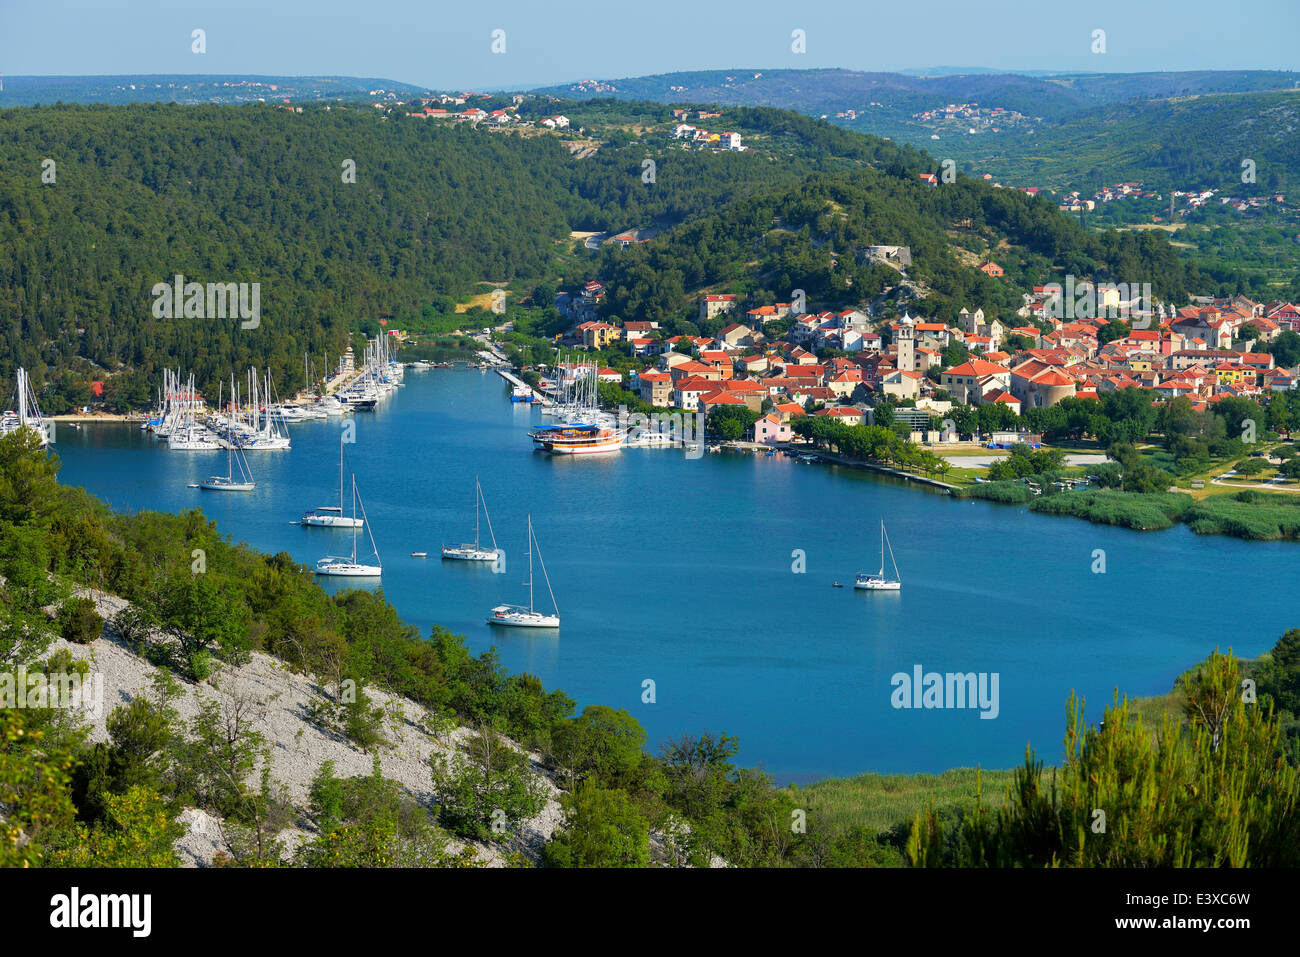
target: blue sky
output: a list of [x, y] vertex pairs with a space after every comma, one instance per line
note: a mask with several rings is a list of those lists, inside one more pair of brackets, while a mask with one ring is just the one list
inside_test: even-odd
[[[0, 0], [0, 73], [7, 75], [194, 73], [299, 75], [321, 74], [383, 77], [436, 88], [492, 88], [533, 86], [584, 78], [611, 78], [696, 69], [841, 67], [885, 71], [943, 65], [1072, 71], [1124, 72], [1202, 69], [1300, 69], [1300, 4], [1295, 0], [1248, 0], [1236, 5], [1214, 0], [1100, 0], [1066, 3], [1055, 0], [907, 0], [887, 3], [876, 0], [485, 0], [219, 0]], [[207, 54], [191, 53], [191, 30], [206, 30]], [[798, 28], [806, 33], [806, 54], [791, 52], [791, 32]], [[505, 29], [506, 53], [491, 53], [491, 33]], [[1106, 30], [1106, 53], [1092, 54], [1092, 32]]]

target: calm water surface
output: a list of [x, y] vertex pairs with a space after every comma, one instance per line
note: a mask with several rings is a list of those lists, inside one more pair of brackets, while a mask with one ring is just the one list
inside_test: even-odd
[[[405, 619], [426, 633], [434, 622], [465, 635], [476, 652], [496, 645], [508, 670], [531, 672], [579, 701], [626, 708], [647, 728], [651, 746], [686, 732], [723, 731], [740, 737], [742, 762], [763, 767], [783, 782], [860, 773], [934, 771], [956, 766], [1011, 767], [1021, 760], [1028, 741], [1050, 762], [1060, 758], [1065, 699], [1072, 689], [1085, 696], [1092, 721], [1117, 687], [1131, 696], [1165, 693], [1176, 675], [1218, 647], [1257, 656], [1300, 617], [1287, 587], [1300, 557], [1295, 545], [1195, 536], [1184, 528], [1144, 534], [924, 492], [846, 468], [800, 464], [783, 456], [711, 455], [688, 461], [679, 450], [630, 450], [606, 459], [553, 459], [533, 452], [525, 433], [540, 411], [508, 401], [508, 389], [496, 374], [458, 369], [407, 372], [406, 384], [374, 412], [355, 417], [356, 443], [347, 450], [384, 563], [383, 590]], [[291, 425], [292, 451], [248, 453], [258, 487], [253, 493], [220, 495], [186, 487], [226, 468], [225, 452], [173, 452], [134, 426], [99, 425], [57, 430], [62, 482], [84, 487], [120, 510], [203, 508], [231, 538], [267, 552], [286, 551], [304, 563], [351, 550], [350, 532], [293, 526], [305, 508], [337, 502], [339, 419]], [[895, 710], [890, 677], [920, 664], [926, 671], [998, 673], [999, 715], [983, 721], [976, 710]], [[503, 601], [526, 602], [526, 516], [531, 513], [563, 621], [560, 634], [494, 631], [482, 622], [490, 607]], [[507, 573], [437, 558], [441, 544], [473, 538], [474, 476], [482, 481], [498, 544], [507, 550]], [[884, 517], [905, 586], [899, 595], [831, 588], [879, 565], [878, 522]], [[1106, 574], [1090, 572], [1098, 547], [1106, 551]], [[655, 681], [656, 702], [642, 703], [644, 680]], [[806, 572], [793, 573], [796, 549], [805, 555]], [[548, 602], [538, 573], [539, 605]]]

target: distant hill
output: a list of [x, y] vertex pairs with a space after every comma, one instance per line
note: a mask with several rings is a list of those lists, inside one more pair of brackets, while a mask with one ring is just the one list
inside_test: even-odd
[[[971, 138], [964, 157], [986, 168], [995, 168], [1018, 184], [1091, 189], [1119, 181], [1138, 180], [1153, 188], [1227, 188], [1239, 193], [1286, 192], [1289, 179], [1300, 175], [1300, 92], [1208, 95], [1115, 104], [1092, 108], [1050, 128], [1051, 141], [1071, 144], [1069, 150], [1049, 149], [1044, 133], [1013, 133], [1000, 140]], [[1248, 188], [1241, 180], [1243, 158], [1255, 161], [1256, 183]]]
[[[595, 96], [664, 102], [777, 107], [819, 117], [846, 128], [923, 147], [935, 156], [953, 158], [968, 169], [990, 173], [1009, 185], [1083, 189], [1124, 180], [1137, 180], [1161, 188], [1220, 185], [1239, 175], [1242, 158], [1268, 159], [1274, 190], [1286, 186], [1285, 170], [1300, 158], [1295, 142], [1300, 75], [1286, 71], [1202, 71], [1117, 74], [990, 74], [911, 75], [841, 70], [780, 70], [732, 69], [580, 82], [539, 90], [539, 94], [578, 98]], [[983, 116], [969, 122], [918, 117], [951, 104], [978, 104]], [[999, 122], [988, 114], [993, 110], [1024, 115], [1015, 122]]]
[[166, 102], [190, 105], [315, 100], [354, 100], [372, 97], [376, 91], [395, 94], [399, 99], [418, 94], [422, 88], [386, 79], [331, 76], [296, 77], [247, 75], [178, 75], [69, 76], [5, 76], [0, 94], [0, 108], [54, 103], [111, 104]]
[[[716, 103], [725, 105], [774, 106], [829, 118], [848, 109], [893, 121], [908, 120], [915, 113], [952, 103], [977, 102], [985, 106], [999, 106], [1055, 122], [1080, 109], [1125, 100], [1211, 93], [1244, 92], [1293, 88], [1298, 75], [1281, 71], [1207, 71], [1129, 74], [1085, 74], [1037, 75], [1010, 73], [987, 73], [919, 76], [900, 73], [875, 73], [836, 69], [800, 70], [735, 69], [720, 71], [681, 72], [629, 78], [579, 82], [540, 89], [535, 92], [569, 98], [601, 96], [669, 102]], [[876, 132], [867, 121], [861, 132]]]

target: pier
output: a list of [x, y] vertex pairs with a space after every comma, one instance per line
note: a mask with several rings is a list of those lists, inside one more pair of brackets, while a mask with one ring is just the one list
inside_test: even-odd
[[533, 397], [532, 403], [547, 407], [554, 405], [552, 400], [513, 374], [509, 369], [497, 366], [494, 370], [514, 386], [528, 389]]

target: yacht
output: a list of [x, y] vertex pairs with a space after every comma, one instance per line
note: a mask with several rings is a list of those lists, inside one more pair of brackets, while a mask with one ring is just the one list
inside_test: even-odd
[[311, 509], [304, 514], [300, 520], [300, 524], [305, 526], [355, 528], [362, 525], [363, 521], [354, 515], [349, 516], [344, 514], [342, 506], [343, 472], [343, 438], [340, 434], [339, 477], [339, 506], [324, 506]]
[[[497, 559], [498, 551], [478, 478], [476, 476], [476, 500], [475, 539], [472, 544], [462, 543], [442, 547], [441, 554], [444, 559], [484, 562], [493, 562]], [[481, 548], [480, 541], [479, 511], [480, 507], [487, 522], [492, 543], [492, 549]]]
[[[901, 578], [892, 551], [892, 546], [888, 540], [884, 524], [882, 519], [881, 524], [881, 562], [880, 569], [876, 574], [858, 573], [854, 585], [855, 589], [874, 591], [901, 591]], [[890, 561], [893, 566], [893, 578], [885, 578], [885, 552], [887, 547]]]
[[[364, 506], [361, 504], [362, 520], [353, 526], [353, 545], [351, 555], [347, 557], [327, 556], [318, 560], [315, 566], [316, 574], [326, 576], [379, 578], [382, 573], [382, 566], [373, 537], [365, 519]], [[357, 559], [357, 529], [362, 524], [366, 524], [375, 560], [374, 564], [359, 563]], [[354, 519], [360, 499], [354, 476], [352, 481], [353, 503], [353, 515]]]
[[537, 550], [538, 562], [541, 566], [553, 609], [553, 614], [546, 614], [536, 610], [534, 605], [533, 552], [536, 541], [529, 514], [528, 523], [529, 557], [529, 603], [526, 608], [520, 605], [503, 604], [493, 608], [487, 620], [487, 624], [495, 626], [558, 629], [560, 625], [558, 611], [538, 545]]
[[236, 447], [228, 444], [228, 472], [226, 476], [212, 476], [200, 482], [199, 487], [206, 490], [240, 492], [253, 491], [256, 486], [241, 450], [239, 456], [241, 477], [236, 480], [233, 475], [233, 469]]

